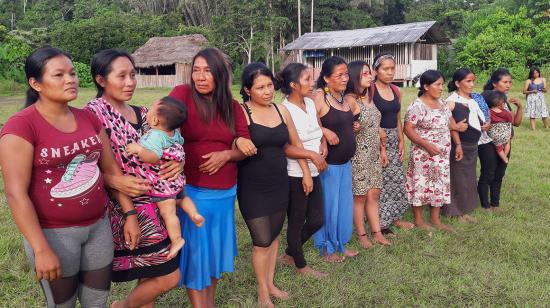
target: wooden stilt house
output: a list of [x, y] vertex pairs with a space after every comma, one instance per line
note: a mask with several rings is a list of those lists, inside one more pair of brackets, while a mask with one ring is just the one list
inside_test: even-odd
[[450, 43], [449, 39], [440, 29], [435, 21], [419, 22], [362, 29], [335, 31], [306, 33], [284, 47], [284, 50], [297, 54], [295, 61], [309, 65], [314, 68], [314, 77], [317, 78], [324, 60], [333, 55], [341, 56], [347, 61], [363, 60], [371, 64], [375, 55], [380, 52], [390, 52], [395, 56], [396, 64], [395, 82], [401, 83], [406, 86], [410, 85], [414, 77], [429, 69], [437, 69], [437, 45]]

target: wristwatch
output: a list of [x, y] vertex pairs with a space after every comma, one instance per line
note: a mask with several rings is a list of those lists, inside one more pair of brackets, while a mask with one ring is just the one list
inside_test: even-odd
[[131, 209], [133, 210], [130, 210], [124, 213], [123, 215], [125, 219], [129, 216], [136, 215], [137, 215], [137, 211], [135, 209]]

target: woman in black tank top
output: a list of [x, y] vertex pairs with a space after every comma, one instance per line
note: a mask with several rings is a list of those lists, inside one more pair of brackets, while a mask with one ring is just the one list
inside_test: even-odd
[[[270, 297], [288, 298], [288, 293], [281, 290], [275, 286], [273, 280], [277, 257], [278, 247], [278, 236], [282, 228], [286, 215], [289, 199], [289, 178], [287, 172], [287, 162], [285, 154], [285, 146], [302, 146], [289, 113], [284, 106], [278, 106], [271, 103], [275, 91], [273, 74], [263, 63], [251, 63], [243, 71], [241, 93], [245, 102], [242, 106], [248, 117], [250, 136], [257, 149], [257, 154], [239, 162], [237, 194], [239, 207], [250, 233], [253, 242], [252, 263], [258, 285], [258, 306], [274, 307]], [[313, 189], [313, 182], [309, 168], [305, 160], [299, 158], [298, 162], [304, 173], [304, 188], [306, 195]]]
[[[328, 143], [327, 170], [320, 175], [325, 203], [324, 213], [325, 224], [314, 236], [315, 245], [328, 262], [341, 262], [346, 257], [356, 256], [358, 252], [345, 249], [345, 244], [351, 239], [353, 220], [353, 199], [351, 175], [351, 159], [355, 153], [356, 143], [353, 128], [354, 117], [350, 107], [344, 100], [344, 94], [349, 78], [346, 62], [342, 58], [333, 56], [327, 59], [323, 64], [321, 73], [318, 79], [318, 90], [313, 97], [320, 119], [324, 136]], [[338, 251], [342, 256], [336, 255]]]
[[392, 224], [402, 228], [409, 229], [415, 226], [411, 223], [401, 219], [409, 207], [409, 203], [406, 195], [405, 186], [405, 180], [402, 163], [404, 150], [404, 144], [403, 129], [400, 110], [401, 109], [399, 88], [392, 84], [395, 72], [395, 61], [393, 55], [387, 53], [377, 54], [374, 60], [372, 67], [376, 74], [376, 82], [372, 84], [370, 91], [374, 103], [381, 113], [381, 127], [385, 132], [387, 137], [386, 144], [386, 149], [388, 160], [388, 165], [382, 170], [383, 180], [380, 196], [379, 210], [380, 214], [380, 224], [383, 234], [389, 234], [393, 233], [390, 228]]

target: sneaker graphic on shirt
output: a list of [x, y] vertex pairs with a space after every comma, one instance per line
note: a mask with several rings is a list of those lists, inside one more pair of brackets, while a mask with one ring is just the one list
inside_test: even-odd
[[68, 165], [66, 170], [59, 183], [54, 186], [50, 191], [50, 195], [55, 198], [69, 198], [77, 196], [85, 192], [94, 186], [99, 178], [100, 174], [100, 171], [97, 164], [100, 154], [97, 152], [93, 152], [87, 158], [86, 155], [80, 154], [74, 157]]

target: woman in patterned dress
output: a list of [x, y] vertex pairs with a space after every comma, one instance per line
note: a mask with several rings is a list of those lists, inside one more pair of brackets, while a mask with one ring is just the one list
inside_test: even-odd
[[383, 245], [391, 245], [381, 232], [379, 217], [379, 205], [380, 189], [382, 185], [382, 166], [387, 166], [387, 158], [385, 146], [386, 134], [380, 127], [381, 114], [366, 94], [372, 80], [370, 68], [365, 61], [355, 61], [348, 64], [350, 79], [347, 86], [345, 100], [349, 104], [354, 115], [358, 118], [354, 124], [354, 128], [356, 135], [357, 149], [352, 159], [352, 183], [354, 198], [354, 223], [356, 227], [357, 236], [362, 247], [367, 249], [373, 246], [366, 234], [364, 222], [365, 211], [374, 240]]
[[526, 94], [526, 103], [525, 116], [530, 118], [530, 125], [532, 130], [535, 130], [536, 126], [536, 119], [542, 118], [543, 126], [544, 128], [548, 128], [548, 111], [545, 99], [545, 94], [548, 90], [545, 78], [541, 76], [540, 69], [536, 67], [531, 67], [528, 78], [525, 82], [523, 93]]
[[392, 224], [399, 228], [410, 229], [415, 226], [411, 223], [401, 219], [409, 207], [409, 203], [406, 196], [405, 185], [405, 181], [402, 164], [404, 152], [404, 144], [403, 129], [401, 117], [401, 107], [400, 92], [398, 87], [392, 84], [395, 74], [395, 60], [393, 55], [389, 53], [382, 53], [375, 56], [372, 67], [373, 71], [376, 75], [376, 81], [372, 83], [369, 95], [376, 106], [381, 113], [381, 125], [387, 136], [386, 148], [388, 159], [388, 166], [382, 170], [383, 180], [380, 196], [380, 224], [382, 228], [382, 233], [391, 235], [393, 233], [390, 228]]
[[[127, 103], [132, 97], [136, 86], [135, 69], [131, 56], [125, 52], [109, 49], [98, 52], [92, 61], [92, 76], [98, 90], [97, 97], [89, 102], [86, 107], [96, 115], [105, 128], [117, 161], [126, 176], [118, 177], [106, 177], [106, 181], [118, 190], [132, 196], [135, 210], [124, 213], [119, 204], [114, 203], [109, 208], [115, 250], [113, 264], [113, 281], [120, 282], [138, 279], [138, 284], [124, 300], [114, 302], [112, 307], [134, 306], [139, 307], [153, 304], [157, 297], [175, 287], [180, 277], [178, 258], [167, 259], [170, 246], [170, 241], [156, 206], [145, 193], [149, 190], [149, 184], [145, 181], [146, 167], [137, 157], [126, 154], [126, 144], [137, 142], [147, 128], [145, 119], [147, 111], [145, 107], [132, 106]], [[129, 224], [136, 216], [140, 231], [139, 245], [132, 251], [123, 239]], [[163, 168], [167, 179], [182, 172], [183, 166], [178, 163], [171, 162]]]
[[418, 97], [409, 107], [405, 116], [404, 132], [411, 141], [408, 171], [406, 175], [406, 187], [409, 200], [413, 207], [413, 211], [416, 226], [423, 229], [432, 229], [431, 225], [424, 222], [422, 205], [430, 205], [430, 223], [439, 230], [452, 231], [451, 227], [442, 223], [440, 219], [440, 208], [451, 202], [449, 162], [451, 147], [451, 135], [456, 147], [455, 158], [459, 162], [462, 158], [462, 150], [458, 133], [449, 129], [452, 115], [445, 102], [441, 101], [444, 79], [440, 71], [428, 70], [421, 75], [420, 82], [420, 89]]

